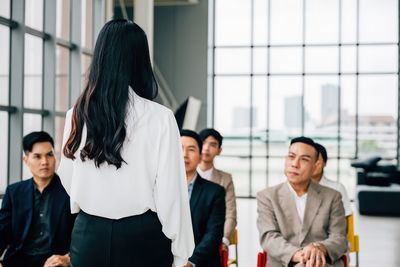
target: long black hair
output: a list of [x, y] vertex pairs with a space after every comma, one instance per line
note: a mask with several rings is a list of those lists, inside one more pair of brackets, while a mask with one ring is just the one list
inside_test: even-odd
[[153, 100], [157, 95], [158, 89], [151, 65], [148, 44], [145, 32], [136, 24], [126, 20], [119, 19], [106, 22], [99, 34], [95, 47], [92, 62], [89, 69], [88, 80], [84, 90], [75, 103], [72, 118], [70, 135], [63, 149], [63, 153], [67, 158], [75, 159], [74, 154], [79, 149], [83, 128], [86, 124], [87, 132], [86, 142], [80, 153], [80, 157], [83, 162], [86, 158], [94, 161], [97, 168], [106, 161], [109, 165], [115, 165], [118, 170], [124, 161], [121, 155], [121, 151], [126, 135], [126, 129], [125, 120], [129, 98], [129, 85], [139, 96]]

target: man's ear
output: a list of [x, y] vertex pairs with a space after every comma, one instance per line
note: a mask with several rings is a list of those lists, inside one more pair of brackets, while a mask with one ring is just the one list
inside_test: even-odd
[[28, 158], [28, 154], [24, 152], [23, 153], [23, 161], [26, 165], [27, 164]]
[[218, 151], [217, 155], [220, 155], [222, 151], [222, 147], [219, 147], [219, 151]]

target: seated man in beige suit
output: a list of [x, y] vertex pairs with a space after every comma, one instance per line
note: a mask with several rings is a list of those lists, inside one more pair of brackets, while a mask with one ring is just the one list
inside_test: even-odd
[[203, 142], [201, 163], [198, 165], [197, 172], [204, 178], [220, 185], [224, 187], [226, 192], [225, 200], [226, 204], [226, 216], [224, 226], [224, 236], [222, 241], [226, 250], [229, 246], [232, 235], [237, 224], [236, 215], [236, 198], [231, 174], [225, 172], [217, 169], [214, 166], [214, 159], [222, 152], [222, 142], [223, 138], [219, 132], [211, 128], [206, 128], [199, 133], [200, 137]]
[[312, 182], [311, 177], [318, 158], [318, 151], [312, 139], [304, 137], [299, 137], [292, 140], [285, 162], [285, 174], [288, 181], [266, 189], [257, 194], [258, 214], [257, 225], [259, 230], [261, 247], [267, 252], [267, 267], [294, 266], [319, 267], [330, 266], [343, 266], [341, 258], [347, 250], [345, 213], [339, 192]]

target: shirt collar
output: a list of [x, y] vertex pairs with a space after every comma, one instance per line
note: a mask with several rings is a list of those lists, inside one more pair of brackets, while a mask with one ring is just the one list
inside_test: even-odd
[[290, 191], [295, 198], [302, 198], [306, 197], [308, 192], [307, 192], [301, 196], [298, 196], [296, 192], [288, 181], [287, 180], [287, 184], [288, 186]]

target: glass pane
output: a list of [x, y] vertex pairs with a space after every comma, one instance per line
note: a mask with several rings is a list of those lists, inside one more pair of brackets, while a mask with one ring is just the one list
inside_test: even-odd
[[341, 49], [341, 66], [340, 72], [343, 73], [356, 73], [357, 62], [356, 53], [356, 46], [342, 46]]
[[93, 24], [92, 19], [93, 21], [92, 15], [93, 11], [92, 10], [92, 1], [94, 0], [82, 0], [82, 25], [81, 34], [82, 46], [88, 48], [92, 48], [93, 42], [92, 38], [93, 32]]
[[68, 40], [70, 39], [70, 0], [57, 0], [57, 11], [56, 21], [57, 19], [56, 26], [56, 36], [63, 39]]
[[345, 187], [350, 200], [354, 200], [356, 195], [355, 187], [356, 183], [356, 178], [357, 176], [355, 168], [351, 167], [351, 160], [347, 159], [341, 159], [339, 162], [340, 173], [339, 176], [339, 180]]
[[0, 129], [2, 129], [0, 132], [0, 139], [2, 143], [0, 147], [0, 194], [4, 194], [7, 185], [8, 175], [8, 147], [9, 143], [8, 126], [8, 113], [6, 112], [0, 112]]
[[25, 0], [25, 25], [26, 25], [32, 28], [42, 31], [43, 29], [43, 10], [44, 12], [43, 0]]
[[[268, 186], [271, 187], [286, 181], [287, 179], [285, 175], [284, 174], [284, 163], [285, 159], [283, 158], [270, 158], [268, 164]], [[282, 149], [283, 149], [282, 154], [286, 156], [288, 151], [289, 143], [289, 142], [283, 144]]]
[[357, 0], [344, 0], [346, 1], [341, 1], [342, 10], [341, 17], [341, 42], [344, 43], [356, 43], [357, 41]]
[[215, 77], [215, 109], [214, 113], [215, 119], [215, 128], [222, 132], [222, 136], [235, 136], [239, 138], [244, 138], [248, 144], [249, 129], [250, 125], [250, 79], [247, 77]]
[[215, 48], [215, 73], [218, 74], [249, 74], [250, 72], [251, 57], [250, 52], [250, 48]]
[[253, 104], [253, 131], [252, 154], [258, 156], [266, 156], [266, 147], [267, 137], [266, 133], [267, 129], [267, 100], [267, 77], [253, 77], [253, 96], [252, 100]]
[[338, 181], [338, 162], [337, 158], [334, 158], [330, 150], [331, 149], [331, 145], [329, 141], [321, 141], [323, 142], [318, 142], [326, 148], [327, 152], [328, 160], [326, 166], [323, 171], [324, 172], [324, 176], [331, 180], [336, 181]]
[[365, 0], [359, 1], [360, 15], [359, 31], [360, 37], [360, 42], [398, 42], [398, 0], [388, 0], [384, 1], [378, 0]]
[[253, 73], [259, 73], [266, 74], [267, 72], [267, 65], [268, 59], [267, 48], [254, 48], [253, 51]]
[[23, 118], [23, 133], [24, 137], [25, 135], [34, 131], [41, 131], [42, 127], [42, 117], [40, 114], [36, 114], [24, 113]]
[[257, 193], [258, 192], [266, 188], [267, 186], [267, 158], [253, 158], [251, 162], [252, 178], [252, 196], [255, 197]]
[[346, 157], [353, 158], [357, 155], [355, 153], [356, 144], [355, 142], [356, 138], [355, 133], [356, 135], [356, 75], [345, 75], [341, 77], [341, 103], [340, 108], [341, 112], [340, 133], [340, 157]]
[[394, 158], [396, 156], [397, 136], [398, 89], [397, 75], [376, 75], [372, 76], [359, 76], [359, 116], [358, 120], [359, 130], [359, 157], [365, 157], [374, 155], [378, 155], [382, 157], [390, 157]]
[[36, 108], [40, 109], [42, 106], [42, 63], [43, 43], [42, 39], [26, 34], [25, 37], [25, 47], [24, 84], [24, 106], [28, 108]]
[[381, 45], [379, 46], [359, 46], [359, 72], [398, 72], [398, 45]]
[[250, 163], [248, 158], [236, 157], [227, 157], [221, 156], [215, 158], [215, 164], [216, 168], [220, 169], [232, 174], [233, 181], [235, 188], [235, 193], [237, 197], [240, 196], [245, 197], [249, 196], [250, 181], [249, 180], [249, 171]]
[[302, 48], [298, 47], [293, 48], [291, 47], [270, 47], [270, 73], [302, 73]]
[[308, 0], [306, 6], [306, 12], [305, 16], [306, 20], [306, 43], [337, 43], [338, 39], [339, 1], [335, 0], [327, 0], [323, 1], [317, 0]]
[[254, 0], [254, 5], [253, 26], [253, 43], [257, 45], [266, 45], [268, 42], [267, 38], [268, 36], [268, 1], [266, 0]]
[[84, 54], [82, 54], [81, 63], [82, 63], [81, 70], [82, 71], [81, 78], [81, 91], [83, 91], [84, 87], [86, 84], [86, 80], [92, 57]]
[[270, 128], [269, 131], [270, 155], [277, 156], [282, 156], [287, 154], [287, 142], [293, 137], [301, 135], [302, 121], [302, 82], [301, 77], [294, 77], [290, 76], [288, 77], [271, 77], [270, 80], [270, 102], [269, 102], [271, 114], [269, 117], [269, 124]]
[[306, 76], [305, 81], [304, 97], [305, 119], [305, 123], [304, 134], [314, 139], [315, 141], [320, 142], [324, 141], [329, 146], [330, 154], [333, 156], [337, 156], [338, 135], [338, 121], [339, 99], [339, 93], [338, 76]]
[[68, 48], [60, 47], [62, 46], [56, 46], [56, 80], [55, 103], [55, 109], [58, 111], [67, 111], [69, 106], [69, 69], [70, 65], [69, 62], [69, 58], [70, 52]]
[[334, 47], [306, 47], [305, 54], [305, 67], [306, 73], [338, 73], [338, 59], [339, 61], [338, 46]]
[[55, 134], [54, 139], [55, 145], [54, 143], [55, 149], [55, 153], [58, 160], [58, 162], [59, 162], [62, 149], [62, 143], [64, 128], [65, 121], [65, 117], [57, 117], [59, 116], [55, 117]]
[[10, 0], [1, 0], [0, 3], [0, 16], [7, 17], [5, 18], [10, 18]]
[[270, 44], [276, 44], [297, 43], [299, 44], [303, 42], [303, 26], [303, 2], [295, 0], [271, 0], [270, 6], [271, 10], [271, 39]]
[[247, 0], [215, 0], [215, 45], [251, 45], [251, 1]]
[[9, 105], [9, 58], [10, 52], [9, 45], [10, 31], [8, 27], [0, 26], [0, 50], [2, 54], [0, 57], [0, 105]]

